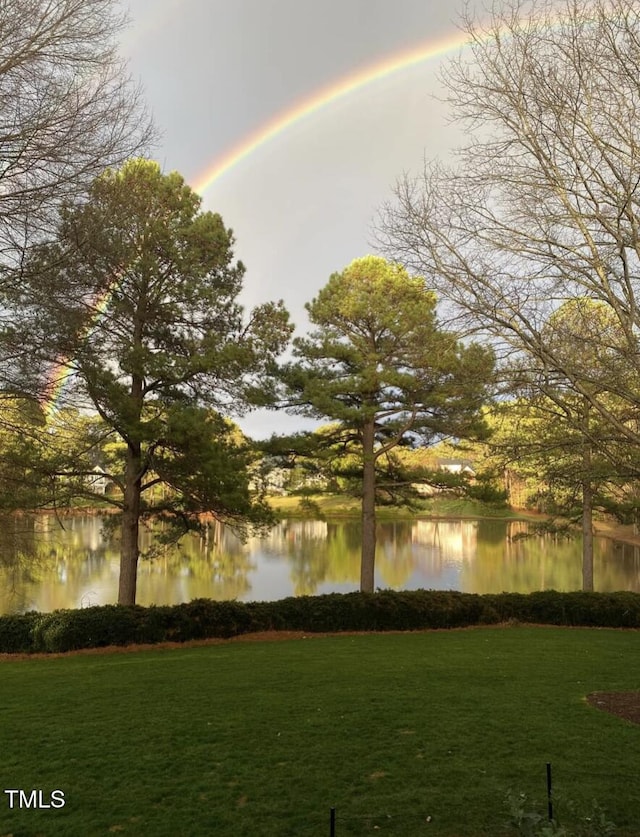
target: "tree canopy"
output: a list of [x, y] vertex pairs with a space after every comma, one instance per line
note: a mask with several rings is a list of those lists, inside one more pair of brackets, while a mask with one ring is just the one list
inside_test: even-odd
[[[221, 414], [238, 413], [271, 398], [276, 357], [285, 348], [292, 330], [281, 302], [257, 306], [247, 318], [237, 300], [245, 268], [234, 261], [233, 236], [217, 214], [200, 211], [200, 199], [177, 173], [163, 174], [156, 163], [137, 158], [117, 170], [109, 170], [93, 182], [87, 201], [64, 208], [56, 242], [36, 248], [24, 270], [25, 286], [11, 299], [14, 324], [0, 335], [6, 348], [18, 343], [30, 345], [30, 365], [58, 396], [50, 425], [64, 415], [64, 405], [92, 411], [98, 416], [87, 434], [70, 434], [68, 446], [51, 445], [44, 434], [42, 459], [67, 490], [90, 491], [87, 481], [96, 466], [96, 451], [117, 439], [109, 455], [99, 454], [101, 470], [120, 491], [109, 499], [122, 511], [122, 542], [119, 602], [134, 602], [140, 517], [159, 513], [186, 526], [197, 524], [198, 516], [208, 512], [238, 528], [270, 521], [268, 506], [251, 492], [249, 467], [253, 456], [246, 441]], [[162, 483], [170, 491], [170, 501], [158, 500], [154, 488]]]
[[313, 329], [307, 337], [294, 339], [295, 360], [286, 370], [291, 410], [312, 417], [334, 419], [335, 430], [320, 437], [326, 444], [340, 444], [345, 455], [359, 451], [362, 492], [363, 535], [361, 589], [372, 592], [374, 583], [376, 467], [388, 460], [395, 446], [414, 442], [428, 443], [446, 436], [462, 436], [483, 431], [479, 409], [486, 395], [493, 368], [493, 352], [474, 343], [462, 344], [455, 334], [442, 330], [437, 320], [435, 295], [426, 289], [424, 279], [410, 276], [402, 267], [373, 255], [354, 260], [344, 271], [332, 275], [327, 284], [306, 307]]

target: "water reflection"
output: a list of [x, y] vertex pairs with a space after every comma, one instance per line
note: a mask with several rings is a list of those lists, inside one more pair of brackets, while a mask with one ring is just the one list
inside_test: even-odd
[[[361, 528], [358, 521], [282, 521], [265, 539], [250, 539], [245, 545], [223, 526], [212, 526], [202, 535], [189, 535], [176, 547], [158, 546], [152, 531], [143, 532], [142, 547], [156, 557], [140, 562], [138, 596], [140, 604], [173, 603], [199, 598], [254, 600], [357, 590], [359, 578]], [[547, 535], [521, 540], [515, 536], [526, 529], [526, 523], [485, 520], [416, 520], [379, 523], [378, 531], [376, 587], [454, 589], [469, 592], [529, 591], [552, 588], [560, 590], [580, 589], [580, 540], [568, 540]], [[119, 562], [117, 536], [105, 536], [102, 517], [86, 515], [63, 519], [63, 528], [54, 516], [13, 516], [0, 522], [0, 613], [32, 609], [44, 611], [112, 602], [116, 599]], [[596, 538], [595, 577], [598, 591], [640, 590], [640, 548]]]

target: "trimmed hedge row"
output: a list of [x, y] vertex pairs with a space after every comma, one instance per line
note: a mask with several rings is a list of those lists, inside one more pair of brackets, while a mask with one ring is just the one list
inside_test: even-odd
[[111, 605], [43, 613], [34, 612], [0, 617], [0, 653], [62, 652], [87, 648], [172, 641], [176, 642], [215, 637], [227, 638], [250, 632], [280, 630], [319, 632], [443, 629], [512, 621], [552, 625], [630, 628], [640, 628], [640, 593], [599, 593], [546, 591], [529, 594], [510, 593], [478, 595], [447, 591], [418, 590], [405, 592], [383, 591], [373, 594], [356, 593], [288, 598], [272, 602], [221, 602], [203, 599], [173, 606], [127, 606]]

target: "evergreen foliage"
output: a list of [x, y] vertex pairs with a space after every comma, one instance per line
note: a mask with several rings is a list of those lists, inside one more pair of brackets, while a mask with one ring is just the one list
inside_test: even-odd
[[436, 315], [436, 296], [426, 288], [424, 279], [410, 276], [403, 268], [373, 255], [354, 260], [344, 271], [332, 275], [317, 297], [306, 306], [313, 329], [307, 337], [294, 340], [295, 362], [288, 365], [285, 373], [290, 411], [314, 418], [331, 418], [335, 423], [321, 434], [306, 434], [290, 442], [275, 441], [272, 451], [315, 453], [318, 461], [331, 462], [334, 477], [347, 480], [347, 488], [355, 486], [362, 499], [363, 531], [361, 589], [372, 593], [374, 586], [375, 525], [376, 492], [379, 501], [396, 502], [402, 488], [405, 496], [415, 481], [392, 452], [400, 445], [429, 444], [446, 437], [482, 435], [485, 429], [480, 410], [493, 374], [493, 352], [474, 343], [462, 344], [457, 335], [441, 328]]
[[263, 499], [250, 485], [254, 455], [249, 444], [220, 413], [238, 413], [273, 400], [276, 357], [288, 343], [291, 330], [283, 303], [267, 303], [253, 309], [247, 321], [238, 299], [245, 267], [233, 257], [233, 236], [217, 214], [201, 211], [201, 200], [177, 173], [163, 174], [156, 163], [136, 158], [96, 179], [85, 202], [72, 204], [63, 209], [56, 242], [38, 247], [25, 265], [22, 287], [7, 300], [14, 317], [0, 332], [0, 342], [5, 352], [24, 343], [30, 345], [29, 373], [35, 387], [49, 391], [51, 418], [40, 434], [37, 457], [42, 473], [55, 483], [60, 500], [92, 495], [96, 469], [117, 489], [105, 498], [121, 511], [122, 541], [119, 602], [133, 604], [135, 595], [139, 521], [155, 513], [178, 524], [181, 531], [198, 524], [200, 515], [208, 513], [242, 531], [270, 524], [273, 516]]

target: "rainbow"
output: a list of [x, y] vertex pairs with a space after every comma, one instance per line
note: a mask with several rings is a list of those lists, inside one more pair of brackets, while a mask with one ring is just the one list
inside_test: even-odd
[[316, 91], [309, 97], [282, 111], [266, 123], [260, 126], [196, 177], [193, 186], [194, 190], [200, 194], [207, 190], [220, 178], [260, 148], [294, 125], [343, 98], [382, 79], [442, 56], [464, 46], [470, 40], [467, 33], [459, 32], [436, 42], [432, 41], [390, 56], [383, 60], [367, 66]]
[[[317, 90], [310, 96], [281, 112], [243, 139], [240, 143], [217, 160], [194, 180], [193, 190], [201, 194], [225, 174], [264, 145], [297, 123], [329, 106], [335, 102], [377, 81], [441, 56], [464, 46], [469, 38], [464, 32], [391, 55], [382, 61], [372, 64]], [[54, 417], [64, 388], [72, 373], [71, 358], [63, 358], [57, 362], [52, 372], [43, 403], [45, 415], [48, 421]], [[89, 335], [105, 312], [114, 286], [110, 288], [96, 303], [93, 315], [83, 330], [83, 337]]]
[[[72, 357], [58, 359], [50, 375], [48, 383], [42, 402], [42, 406], [47, 423], [53, 420], [58, 409], [64, 387], [73, 372]], [[93, 312], [89, 320], [82, 330], [80, 336], [82, 340], [88, 337], [105, 314], [117, 283], [120, 277], [116, 277], [109, 287], [95, 302], [93, 306]]]

